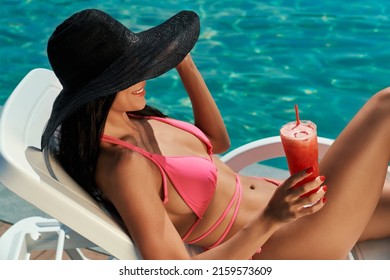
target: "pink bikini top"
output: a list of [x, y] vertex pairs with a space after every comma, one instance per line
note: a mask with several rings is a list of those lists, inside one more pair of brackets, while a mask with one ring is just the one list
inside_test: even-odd
[[164, 198], [163, 200], [164, 204], [168, 202], [167, 181], [167, 175], [173, 186], [191, 210], [197, 215], [198, 219], [202, 218], [207, 208], [215, 193], [217, 178], [217, 171], [212, 158], [212, 146], [209, 140], [200, 129], [195, 126], [188, 123], [168, 118], [163, 118], [152, 116], [148, 116], [147, 118], [164, 122], [188, 132], [200, 139], [206, 146], [209, 157], [191, 156], [167, 156], [151, 153], [127, 142], [108, 135], [103, 135], [102, 141], [119, 145], [138, 152], [155, 163], [161, 173], [163, 182]]

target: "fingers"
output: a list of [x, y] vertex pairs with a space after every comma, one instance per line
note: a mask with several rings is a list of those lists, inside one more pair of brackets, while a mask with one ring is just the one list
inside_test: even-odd
[[308, 195], [317, 191], [322, 184], [323, 184], [325, 180], [325, 176], [318, 176], [313, 180], [305, 184], [298, 187], [293, 187], [289, 190], [291, 195], [294, 196], [299, 196]]
[[326, 198], [325, 196], [327, 188], [327, 186], [323, 185], [325, 186], [320, 187], [318, 191], [308, 196], [300, 197], [296, 200], [294, 204], [290, 207], [290, 214], [292, 218], [290, 221], [312, 214], [322, 209], [326, 202]]
[[309, 177], [314, 171], [314, 167], [313, 169], [312, 167], [305, 170], [303, 170], [294, 174], [285, 181], [285, 186], [286, 188], [290, 188], [294, 186], [301, 181], [307, 177]]
[[302, 217], [313, 214], [322, 209], [326, 202], [325, 196], [324, 199], [322, 199], [313, 205], [312, 205], [308, 207], [303, 207], [300, 211], [300, 217]]
[[[315, 192], [307, 196], [300, 197], [296, 202], [295, 206], [298, 208], [303, 208], [307, 209], [308, 208], [313, 207], [315, 208], [311, 210], [316, 210], [320, 204], [321, 205], [325, 204], [326, 200], [326, 199], [325, 195], [327, 190], [327, 186], [323, 185]], [[313, 206], [318, 206], [316, 207]]]
[[[325, 180], [325, 176], [317, 176], [315, 179], [309, 182], [298, 187], [292, 187], [288, 190], [290, 195], [288, 195], [290, 199], [295, 200], [295, 206], [299, 208], [303, 207], [306, 208], [310, 207], [316, 204], [323, 198], [325, 194], [327, 189], [326, 185], [321, 186]], [[301, 174], [296, 177], [300, 178]], [[310, 176], [310, 172], [308, 175], [304, 177]]]

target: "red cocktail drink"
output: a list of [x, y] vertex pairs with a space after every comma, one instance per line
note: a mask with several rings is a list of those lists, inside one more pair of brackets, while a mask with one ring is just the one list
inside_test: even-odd
[[[298, 172], [306, 169], [310, 167], [314, 167], [314, 172], [303, 180], [295, 185], [299, 186], [314, 179], [319, 175], [318, 160], [318, 147], [316, 126], [313, 122], [304, 120], [299, 122], [289, 122], [280, 129], [280, 135], [287, 160], [289, 170], [291, 175]], [[309, 193], [317, 191], [315, 190]]]

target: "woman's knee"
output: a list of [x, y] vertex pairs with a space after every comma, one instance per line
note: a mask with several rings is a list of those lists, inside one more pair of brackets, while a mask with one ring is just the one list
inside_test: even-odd
[[370, 99], [364, 107], [363, 107], [361, 112], [366, 125], [370, 127], [371, 131], [375, 131], [375, 127], [379, 133], [380, 132], [382, 138], [390, 139], [390, 86], [378, 92], [374, 95]]
[[383, 118], [386, 118], [390, 120], [390, 87], [388, 87], [384, 89], [375, 94], [373, 98], [374, 106], [374, 111], [378, 114]]
[[384, 145], [388, 150], [390, 154], [390, 147], [388, 146], [388, 142], [390, 138], [390, 86], [380, 91], [373, 96], [371, 106], [369, 106], [370, 109], [367, 120], [370, 122], [370, 127], [376, 127], [381, 136], [380, 138], [384, 141]]

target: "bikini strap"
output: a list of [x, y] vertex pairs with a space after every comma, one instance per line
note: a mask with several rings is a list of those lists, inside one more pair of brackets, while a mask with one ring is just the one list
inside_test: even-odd
[[225, 238], [229, 232], [235, 221], [240, 207], [242, 196], [242, 187], [238, 174], [236, 174], [236, 179], [238, 191], [238, 195], [236, 207], [234, 211], [233, 216], [230, 221], [229, 224], [222, 235], [221, 236], [214, 244], [208, 247], [207, 248], [207, 249], [211, 249], [217, 246], [222, 243]]
[[164, 194], [164, 198], [163, 202], [165, 205], [168, 201], [168, 193], [167, 180], [166, 175], [163, 169], [160, 165], [158, 161], [154, 158], [152, 154], [132, 144], [117, 138], [107, 135], [104, 134], [101, 139], [104, 142], [121, 146], [137, 152], [141, 154], [150, 160], [156, 165], [160, 172], [162, 176]]
[[[213, 225], [207, 231], [197, 238], [193, 240], [186, 242], [188, 244], [193, 244], [203, 239], [208, 236], [211, 232], [215, 230], [216, 227], [220, 225], [220, 224], [226, 217], [235, 202], [237, 201], [235, 210], [234, 211], [233, 216], [229, 223], [227, 227], [219, 239], [212, 245], [205, 249], [210, 249], [220, 244], [224, 239], [230, 230], [235, 220], [238, 213], [239, 207], [241, 202], [242, 192], [242, 187], [238, 176], [236, 173], [236, 187], [235, 192], [231, 200], [226, 208], [222, 214]], [[195, 229], [200, 221], [199, 217], [196, 222], [195, 222], [181, 240], [185, 241]]]
[[211, 155], [212, 153], [212, 146], [209, 139], [207, 137], [199, 128], [192, 124], [175, 119], [170, 118], [166, 117], [150, 116], [141, 116], [129, 113], [126, 114], [130, 117], [139, 118], [145, 118], [159, 121], [170, 125], [188, 132], [190, 133], [199, 139], [206, 145], [208, 153]]

